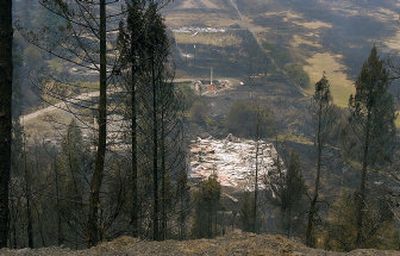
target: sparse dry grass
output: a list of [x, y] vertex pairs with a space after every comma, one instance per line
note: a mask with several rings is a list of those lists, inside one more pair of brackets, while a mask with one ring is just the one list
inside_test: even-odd
[[279, 11], [281, 12], [272, 11], [270, 12], [266, 12], [265, 11], [264, 16], [279, 16], [284, 17], [285, 20], [294, 19], [301, 19], [302, 17], [303, 16], [298, 13], [290, 11]]
[[166, 15], [166, 22], [169, 27], [174, 28], [179, 28], [183, 26], [194, 26], [198, 25], [214, 27], [227, 27], [232, 25], [237, 24], [237, 20], [230, 17], [224, 14], [212, 13], [199, 13], [183, 12], [185, 13], [177, 12]]
[[318, 49], [322, 48], [322, 45], [319, 43], [312, 40], [307, 37], [299, 35], [294, 35], [291, 42], [291, 46], [294, 48], [296, 48], [302, 45], [310, 46]]
[[[346, 67], [339, 62], [342, 56], [338, 55], [334, 55], [330, 53], [318, 53], [310, 57], [307, 61], [308, 65], [303, 67], [305, 72], [309, 75], [311, 83], [314, 84], [321, 79], [322, 75], [325, 70], [327, 77], [331, 84], [331, 91], [333, 98], [335, 104], [341, 107], [346, 107], [348, 103], [349, 96], [354, 93], [353, 81], [348, 78], [346, 72]], [[311, 94], [313, 93], [313, 86], [310, 86], [307, 92]]]
[[224, 236], [213, 239], [205, 239], [181, 241], [173, 241], [171, 240], [159, 242], [151, 241], [142, 241], [138, 239], [129, 237], [121, 237], [110, 242], [105, 242], [95, 247], [86, 250], [76, 251], [64, 248], [56, 248], [52, 247], [33, 250], [28, 249], [20, 251], [16, 250], [4, 249], [0, 250], [0, 255], [11, 256], [24, 255], [28, 256], [57, 255], [69, 256], [98, 255], [129, 255], [176, 256], [203, 255], [214, 256], [237, 255], [260, 256], [297, 256], [301, 255], [316, 256], [324, 255], [329, 256], [354, 256], [358, 255], [381, 256], [390, 256], [399, 254], [395, 251], [361, 250], [346, 253], [325, 251], [317, 249], [308, 248], [299, 243], [278, 235], [257, 235], [249, 233], [242, 233], [235, 231]]
[[387, 47], [391, 50], [398, 52], [400, 52], [400, 30], [398, 30], [396, 34], [393, 36], [387, 39], [386, 40], [384, 43], [386, 47]]
[[263, 15], [268, 16], [278, 16], [282, 17], [283, 21], [292, 23], [310, 30], [314, 30], [327, 29], [332, 28], [332, 24], [317, 20], [314, 20], [310, 21], [303, 17], [303, 15], [292, 11], [285, 11], [283, 12], [268, 12]]
[[200, 33], [195, 36], [191, 34], [185, 33], [175, 33], [175, 38], [178, 44], [201, 44], [214, 46], [221, 47], [236, 46], [241, 44], [242, 40], [238, 37], [233, 34], [229, 33]]
[[368, 16], [377, 20], [377, 21], [384, 22], [397, 22], [397, 21], [399, 18], [399, 14], [394, 10], [387, 9], [387, 8], [380, 7], [376, 9], [367, 13]]
[[82, 82], [77, 85], [84, 91], [98, 91], [99, 89], [99, 83], [97, 82]]
[[28, 137], [33, 141], [36, 139], [48, 138], [51, 139], [59, 137], [60, 128], [65, 129], [68, 124], [72, 121], [72, 115], [58, 109], [40, 116], [32, 120], [30, 120], [23, 124], [24, 126], [24, 130]]
[[216, 8], [220, 8], [220, 6], [212, 0], [184, 0], [186, 1], [182, 1], [178, 8], [183, 9], [202, 8], [207, 8], [211, 9]]
[[242, 16], [238, 23], [241, 27], [246, 28], [251, 31], [251, 32], [257, 36], [258, 33], [263, 33], [268, 32], [272, 29], [269, 27], [258, 25], [254, 22], [253, 17], [246, 16]]
[[303, 27], [307, 29], [313, 30], [326, 29], [332, 28], [332, 26], [331, 24], [320, 21], [312, 21], [294, 20], [296, 21], [291, 21], [295, 24]]
[[299, 135], [291, 133], [287, 133], [283, 134], [279, 134], [277, 137], [277, 139], [279, 142], [283, 142], [288, 141], [300, 144], [309, 145], [313, 145], [313, 142], [309, 138]]

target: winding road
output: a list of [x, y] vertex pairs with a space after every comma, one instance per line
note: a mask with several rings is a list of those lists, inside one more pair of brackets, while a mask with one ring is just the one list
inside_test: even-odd
[[90, 100], [91, 98], [98, 97], [99, 95], [99, 91], [94, 91], [96, 92], [85, 93], [81, 94], [76, 97], [72, 99], [69, 99], [67, 103], [63, 101], [58, 103], [36, 111], [25, 115], [21, 115], [20, 118], [20, 122], [23, 124], [39, 117], [50, 113], [57, 110], [69, 111], [69, 105], [78, 104], [79, 102], [86, 101]]

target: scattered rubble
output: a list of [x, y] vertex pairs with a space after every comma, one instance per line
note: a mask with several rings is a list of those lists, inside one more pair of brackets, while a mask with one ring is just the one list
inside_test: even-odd
[[[243, 188], [244, 189], [252, 189], [248, 187], [249, 180], [254, 174], [256, 163], [255, 157], [257, 141], [241, 139], [235, 137], [230, 134], [226, 139], [220, 140], [210, 137], [206, 139], [199, 138], [191, 142], [190, 151], [190, 159], [191, 165], [190, 178], [197, 180], [207, 179], [211, 174], [216, 174], [222, 186]], [[260, 140], [258, 142], [260, 153], [259, 160], [259, 173], [260, 177], [265, 176], [273, 169], [274, 161], [277, 157], [277, 152], [273, 144]], [[262, 186], [263, 179], [260, 178], [260, 185]]]
[[225, 33], [226, 31], [226, 29], [222, 28], [202, 27], [187, 27], [186, 26], [179, 28], [171, 30], [175, 33], [188, 33], [192, 34], [197, 33]]

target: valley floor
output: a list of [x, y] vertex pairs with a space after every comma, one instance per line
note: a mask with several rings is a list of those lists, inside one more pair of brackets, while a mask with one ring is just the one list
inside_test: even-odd
[[214, 239], [207, 239], [184, 241], [173, 241], [155, 242], [143, 241], [128, 237], [122, 237], [110, 242], [104, 243], [96, 247], [87, 250], [73, 251], [68, 249], [54, 248], [46, 248], [34, 250], [25, 249], [17, 250], [0, 250], [0, 255], [9, 256], [47, 256], [51, 255], [68, 256], [99, 255], [114, 256], [118, 255], [129, 256], [144, 256], [148, 255], [155, 256], [184, 256], [188, 255], [221, 256], [225, 255], [240, 256], [244, 255], [253, 256], [269, 255], [274, 256], [346, 256], [391, 256], [400, 255], [400, 252], [390, 251], [366, 250], [358, 250], [347, 253], [330, 252], [308, 248], [301, 244], [287, 239], [281, 236], [269, 235], [258, 235], [236, 232], [227, 236]]

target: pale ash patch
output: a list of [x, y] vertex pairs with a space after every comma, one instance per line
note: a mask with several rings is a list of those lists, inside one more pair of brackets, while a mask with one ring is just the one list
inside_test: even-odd
[[[253, 140], [238, 139], [230, 135], [225, 139], [221, 140], [212, 138], [203, 139], [199, 138], [191, 142], [190, 149], [190, 162], [191, 170], [189, 175], [191, 179], [198, 180], [202, 180], [206, 179], [213, 174], [217, 175], [218, 179], [222, 186], [233, 187], [246, 190], [252, 190], [254, 186], [254, 177], [256, 162], [255, 158], [256, 154], [256, 148], [257, 142]], [[277, 158], [277, 152], [273, 144], [261, 140], [258, 141], [259, 149], [259, 186], [265, 187], [265, 177], [270, 176], [275, 168], [274, 164]]]

